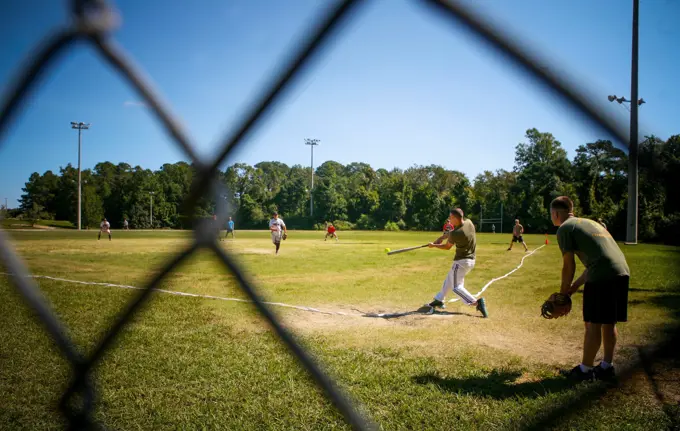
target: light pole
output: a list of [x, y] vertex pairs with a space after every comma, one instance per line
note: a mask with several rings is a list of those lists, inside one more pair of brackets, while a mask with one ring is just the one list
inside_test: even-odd
[[153, 228], [153, 198], [154, 192], [149, 192], [150, 196], [150, 226], [152, 230]]
[[314, 146], [318, 146], [320, 141], [317, 139], [305, 139], [305, 145], [310, 145], [311, 149], [311, 177], [310, 200], [310, 217], [314, 216], [313, 215], [313, 197], [314, 175], [313, 152]]
[[86, 124], [82, 122], [71, 122], [72, 129], [78, 129], [78, 192], [77, 215], [77, 225], [79, 232], [81, 229], [81, 136], [82, 130], [86, 130], [89, 129], [90, 123]]
[[629, 148], [628, 191], [627, 224], [626, 237], [626, 244], [637, 245], [638, 223], [638, 107], [646, 102], [638, 96], [638, 46], [639, 0], [633, 0], [632, 40], [631, 71], [631, 100], [627, 100], [623, 97], [618, 97], [614, 95], [607, 96], [610, 102], [616, 101], [620, 104], [625, 102], [630, 103], [630, 125]]
[[[628, 196], [627, 215], [626, 238], [625, 244], [629, 245], [633, 245], [637, 244], [638, 225], [638, 124], [638, 107], [645, 103], [643, 98], [637, 99], [637, 61], [634, 60], [633, 71], [632, 93], [634, 96], [631, 100], [613, 95], [608, 95], [608, 99], [611, 103], [615, 101], [621, 104], [628, 103], [630, 106], [630, 127], [628, 163]], [[635, 29], [633, 46], [634, 58], [637, 59], [637, 29]], [[637, 24], [637, 14], [634, 12], [634, 23]], [[638, 103], [632, 103], [636, 98]], [[637, 0], [633, 1], [637, 4]]]

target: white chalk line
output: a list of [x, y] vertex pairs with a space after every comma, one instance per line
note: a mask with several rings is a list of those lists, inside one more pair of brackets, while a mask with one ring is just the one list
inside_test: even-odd
[[[90, 282], [60, 278], [43, 275], [27, 275], [28, 278], [45, 279], [62, 282], [76, 284], [96, 286], [114, 287], [127, 289], [144, 290], [144, 288], [128, 285], [122, 285], [110, 283], [96, 282]], [[174, 291], [163, 289], [152, 289], [155, 291], [173, 295], [192, 297], [211, 299], [236, 302], [253, 303], [253, 301], [244, 299], [189, 293], [188, 292]], [[269, 302], [263, 301], [264, 304], [301, 310], [332, 315], [360, 315], [356, 314], [334, 311], [327, 311], [309, 307], [293, 305], [275, 302]], [[13, 276], [13, 274], [9, 273], [0, 272], [3, 275]]]
[[[280, 307], [289, 308], [310, 312], [331, 315], [362, 317], [395, 317], [414, 313], [415, 312], [395, 313], [350, 313], [339, 311], [333, 311], [323, 310], [311, 307], [274, 302], [263, 301], [264, 304]], [[92, 282], [68, 279], [43, 275], [30, 275], [25, 276], [29, 278], [42, 279], [68, 283], [94, 286], [113, 287], [137, 290], [144, 290], [144, 288], [135, 286], [101, 282]], [[199, 294], [161, 289], [152, 289], [155, 291], [172, 295], [228, 301], [247, 303], [253, 303], [253, 301], [245, 299]], [[543, 247], [544, 245], [523, 256], [520, 263], [516, 268], [504, 275], [490, 280], [475, 296], [479, 296], [494, 282], [507, 277], [522, 267], [525, 259]], [[1, 275], [14, 276], [14, 274], [10, 273], [0, 272]], [[459, 299], [452, 299], [447, 302], [454, 302]]]
[[[513, 273], [520, 269], [523, 265], [525, 259], [533, 254], [537, 251], [546, 246], [544, 244], [528, 253], [525, 253], [521, 260], [519, 265], [514, 269], [502, 276], [495, 278], [491, 280], [485, 285], [483, 287], [477, 294], [473, 295], [474, 297], [478, 297], [493, 283], [497, 281], [505, 278], [509, 276]], [[455, 298], [448, 301], [449, 303], [459, 301], [459, 298]]]

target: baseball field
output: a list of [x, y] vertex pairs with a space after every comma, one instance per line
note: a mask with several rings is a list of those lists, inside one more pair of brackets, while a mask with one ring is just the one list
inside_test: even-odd
[[[324, 232], [290, 232], [277, 257], [267, 231], [236, 231], [236, 238], [218, 243], [240, 262], [266, 301], [301, 307], [270, 306], [335, 381], [384, 429], [600, 429], [661, 430], [680, 426], [680, 380], [676, 365], [661, 354], [652, 353], [680, 324], [680, 248], [656, 245], [622, 246], [632, 272], [628, 323], [621, 324], [616, 368], [645, 359], [613, 389], [598, 383], [573, 385], [557, 372], [580, 363], [583, 333], [580, 293], [574, 295], [574, 310], [564, 318], [548, 321], [539, 315], [542, 301], [559, 289], [561, 258], [554, 236], [525, 235], [531, 254], [516, 246], [508, 252], [508, 234], [478, 234], [477, 265], [466, 277], [466, 287], [474, 296], [491, 280], [520, 269], [486, 286], [489, 319], [457, 301], [441, 313], [388, 316], [415, 310], [433, 298], [450, 267], [454, 251], [423, 249], [387, 257], [385, 250], [423, 244], [438, 237], [434, 232], [338, 232], [341, 241], [323, 240]], [[232, 299], [247, 299], [228, 272], [209, 251], [200, 251], [167, 277], [159, 288], [198, 296], [156, 292], [128, 326], [94, 371], [97, 394], [97, 418], [110, 429], [349, 429], [341, 417], [250, 304]], [[113, 241], [96, 239], [97, 232], [54, 231], [11, 231], [12, 245], [34, 274], [61, 279], [38, 278], [34, 280], [83, 353], [90, 351], [106, 332], [116, 315], [139, 291], [114, 285], [142, 287], [191, 237], [191, 232], [113, 232]], [[72, 370], [4, 275], [0, 277], [0, 429], [55, 429], [64, 426], [56, 405], [67, 384]], [[72, 281], [107, 283], [112, 285], [79, 284]]]

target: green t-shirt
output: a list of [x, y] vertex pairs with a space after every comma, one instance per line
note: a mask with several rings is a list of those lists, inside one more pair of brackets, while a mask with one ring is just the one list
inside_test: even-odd
[[558, 229], [557, 234], [558, 243], [562, 253], [571, 252], [578, 256], [581, 261], [588, 270], [587, 281], [599, 281], [606, 280], [619, 275], [631, 275], [625, 257], [609, 232], [600, 224], [592, 220], [570, 216]]
[[454, 243], [456, 247], [456, 251], [454, 260], [467, 259], [475, 259], [476, 245], [476, 231], [473, 223], [469, 219], [465, 219], [462, 225], [449, 232], [448, 239], [448, 243]]

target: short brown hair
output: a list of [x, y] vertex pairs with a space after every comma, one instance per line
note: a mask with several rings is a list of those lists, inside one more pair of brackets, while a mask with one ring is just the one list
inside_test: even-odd
[[556, 198], [551, 202], [550, 209], [553, 210], [563, 210], [569, 213], [573, 213], [573, 202], [569, 197], [565, 196], [561, 196]]
[[462, 209], [458, 208], [453, 208], [452, 210], [451, 208], [450, 214], [451, 214], [456, 216], [462, 220], [464, 217], [464, 213]]

